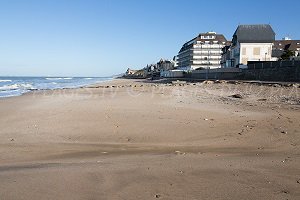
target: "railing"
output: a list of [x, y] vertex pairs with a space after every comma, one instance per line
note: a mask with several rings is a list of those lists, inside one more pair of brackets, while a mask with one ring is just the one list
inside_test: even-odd
[[207, 53], [195, 53], [190, 55], [199, 56], [205, 56], [208, 55], [206, 56], [211, 55], [213, 56], [213, 55], [217, 56], [221, 56], [221, 53], [209, 53], [205, 52]]
[[225, 46], [217, 46], [213, 45], [209, 46], [202, 46], [198, 45], [200, 46], [194, 46], [193, 50], [194, 49], [221, 49]]
[[214, 50], [208, 51], [207, 50], [203, 51], [196, 50], [192, 52], [194, 53], [192, 54], [220, 54], [221, 56], [222, 52], [223, 51], [218, 51]]

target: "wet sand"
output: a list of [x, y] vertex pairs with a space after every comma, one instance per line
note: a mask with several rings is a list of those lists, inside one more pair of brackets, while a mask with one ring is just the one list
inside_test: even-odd
[[300, 89], [297, 85], [288, 87], [276, 85], [261, 85], [244, 83], [236, 84], [222, 82], [164, 84], [147, 82], [142, 80], [115, 80], [110, 82], [78, 89], [47, 91], [37, 91], [18, 97], [0, 99], [0, 199], [25, 199], [31, 200], [40, 199], [154, 199], [226, 199], [230, 200], [251, 199], [300, 199]]

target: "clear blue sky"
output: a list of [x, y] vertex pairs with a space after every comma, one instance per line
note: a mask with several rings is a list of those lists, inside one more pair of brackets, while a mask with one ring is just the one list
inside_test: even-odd
[[183, 43], [192, 38], [201, 32], [214, 31], [224, 34], [229, 41], [238, 24], [270, 23], [277, 34], [278, 39], [288, 35], [294, 39], [300, 39], [300, 16], [299, 12], [300, 4], [299, 0], [282, 1], [262, 0], [243, 1], [227, 0], [202, 1], [198, 0], [57, 0], [0, 0], [0, 76], [11, 75], [30, 75], [37, 76], [41, 75], [60, 76], [105, 76], [124, 72], [128, 67], [135, 68], [142, 68], [148, 63], [156, 62], [161, 58], [171, 58], [177, 54]]

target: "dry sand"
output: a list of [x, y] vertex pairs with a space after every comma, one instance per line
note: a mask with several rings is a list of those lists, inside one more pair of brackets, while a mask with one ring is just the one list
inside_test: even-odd
[[[263, 86], [252, 84], [207, 83], [185, 84], [178, 85], [151, 83], [141, 80], [115, 80], [111, 82], [79, 89], [47, 91], [37, 91], [18, 97], [0, 99], [0, 200], [15, 199], [37, 200], [48, 199], [98, 199], [102, 200], [121, 199], [189, 199], [226, 199], [230, 200], [251, 199], [285, 199], [300, 199], [300, 90], [297, 86], [281, 87], [277, 85]], [[232, 94], [241, 94], [242, 98], [232, 98]]]

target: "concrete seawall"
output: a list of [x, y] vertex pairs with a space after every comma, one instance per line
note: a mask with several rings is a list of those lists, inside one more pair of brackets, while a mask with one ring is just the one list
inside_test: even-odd
[[206, 70], [202, 70], [194, 71], [185, 75], [186, 78], [197, 79], [228, 80], [248, 80], [271, 81], [275, 81], [296, 82], [300, 82], [300, 65], [296, 66], [288, 66], [264, 68], [256, 68], [248, 69], [230, 68], [226, 68]]

